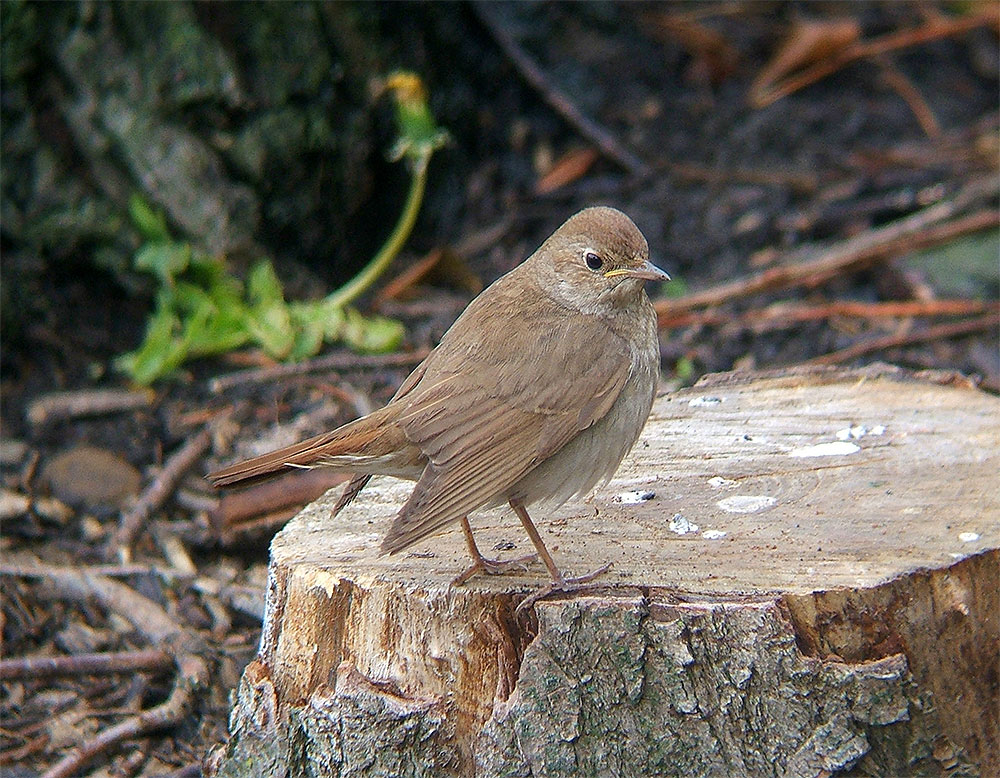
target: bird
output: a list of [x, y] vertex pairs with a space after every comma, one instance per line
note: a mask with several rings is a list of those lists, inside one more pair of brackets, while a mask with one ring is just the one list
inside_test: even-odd
[[526, 510], [535, 504], [554, 506], [586, 495], [601, 481], [607, 482], [637, 440], [651, 410], [660, 374], [656, 315], [644, 288], [647, 281], [668, 281], [670, 276], [650, 261], [647, 241], [633, 221], [620, 210], [600, 206], [585, 208], [567, 219], [533, 254], [484, 290], [472, 301], [384, 407], [329, 432], [222, 469], [208, 475], [216, 487], [227, 487], [297, 468], [328, 467], [354, 475], [334, 510], [338, 511], [353, 500], [373, 475], [388, 475], [417, 482], [381, 541], [380, 553], [395, 554], [459, 521], [473, 563], [453, 580], [459, 585], [478, 573], [499, 573], [536, 557], [499, 561], [485, 558], [478, 549], [468, 517], [476, 510], [509, 504], [548, 570], [550, 583], [530, 599], [580, 587], [607, 571], [610, 565], [572, 579], [562, 574]]

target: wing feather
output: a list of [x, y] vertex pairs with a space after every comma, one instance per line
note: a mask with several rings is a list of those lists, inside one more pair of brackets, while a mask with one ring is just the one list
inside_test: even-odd
[[501, 496], [528, 472], [606, 414], [617, 399], [630, 375], [631, 357], [627, 343], [595, 317], [554, 312], [550, 301], [548, 310], [528, 309], [523, 330], [538, 336], [520, 352], [511, 352], [508, 335], [483, 327], [481, 339], [462, 348], [443, 349], [441, 357], [429, 356], [421, 381], [408, 392], [395, 420], [406, 437], [424, 453], [429, 463], [383, 541], [383, 552], [394, 553]]

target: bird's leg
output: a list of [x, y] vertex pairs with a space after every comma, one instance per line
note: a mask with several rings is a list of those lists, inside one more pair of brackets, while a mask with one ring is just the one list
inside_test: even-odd
[[462, 585], [479, 572], [491, 575], [502, 574], [508, 571], [512, 568], [527, 569], [527, 563], [537, 558], [538, 554], [532, 554], [512, 560], [493, 560], [483, 557], [479, 550], [473, 535], [471, 527], [467, 517], [463, 517], [461, 523], [467, 546], [470, 554], [474, 560], [473, 564], [452, 581], [452, 585]]
[[564, 577], [545, 546], [540, 535], [535, 527], [523, 505], [515, 500], [511, 500], [510, 505], [520, 520], [525, 530], [547, 568], [552, 579], [552, 583], [524, 599], [516, 608], [517, 613], [531, 606], [538, 600], [555, 592], [567, 592], [586, 588], [586, 584], [603, 574], [612, 566], [608, 563], [585, 575], [573, 578]]

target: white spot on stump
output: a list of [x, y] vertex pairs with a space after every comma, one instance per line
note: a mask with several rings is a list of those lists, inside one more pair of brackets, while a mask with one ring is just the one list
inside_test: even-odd
[[613, 497], [613, 502], [624, 504], [636, 504], [654, 499], [655, 497], [655, 492], [650, 490], [630, 490], [618, 494]]
[[673, 516], [668, 524], [668, 529], [673, 532], [679, 535], [684, 535], [698, 532], [699, 527], [686, 518], [681, 514], [678, 513]]
[[885, 425], [876, 425], [870, 428], [863, 425], [856, 425], [836, 431], [836, 436], [838, 440], [845, 441], [853, 439], [859, 439], [868, 435], [880, 436], [884, 434], [886, 430]]
[[725, 511], [732, 513], [755, 513], [769, 508], [776, 504], [776, 499], [766, 495], [738, 495], [722, 499], [717, 502], [718, 507]]

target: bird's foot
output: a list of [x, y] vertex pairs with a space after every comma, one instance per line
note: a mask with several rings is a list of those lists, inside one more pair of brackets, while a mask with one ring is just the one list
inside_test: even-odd
[[538, 559], [538, 554], [532, 554], [509, 560], [493, 560], [480, 556], [463, 572], [452, 580], [452, 586], [462, 585], [477, 574], [496, 575], [506, 574], [512, 570], [527, 571], [529, 563]]
[[530, 595], [520, 602], [515, 611], [515, 615], [519, 615], [538, 601], [552, 594], [578, 592], [596, 587], [589, 585], [592, 581], [607, 572], [612, 567], [610, 562], [593, 571], [579, 577], [567, 578], [560, 576], [549, 584]]

